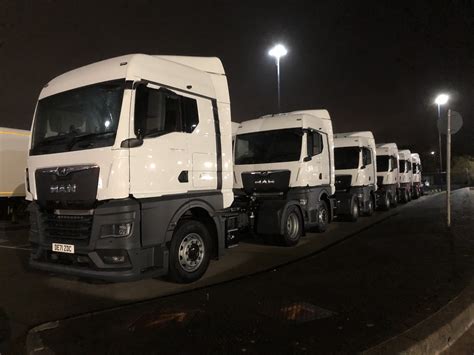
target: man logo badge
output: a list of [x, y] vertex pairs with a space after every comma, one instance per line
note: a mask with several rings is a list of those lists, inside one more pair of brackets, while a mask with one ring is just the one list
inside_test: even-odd
[[56, 185], [51, 185], [50, 188], [50, 192], [51, 194], [60, 193], [76, 193], [77, 191], [77, 185], [75, 184], [60, 184]]
[[261, 180], [256, 180], [255, 182], [256, 186], [258, 184], [274, 184], [275, 182], [275, 180], [267, 179], [263, 179]]

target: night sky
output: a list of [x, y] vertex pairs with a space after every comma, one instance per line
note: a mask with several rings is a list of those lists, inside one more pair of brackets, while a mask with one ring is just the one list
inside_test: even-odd
[[276, 77], [274, 61], [267, 54], [268, 48], [280, 41], [288, 47], [290, 53], [281, 61], [282, 79], [282, 111], [325, 107], [330, 112], [336, 132], [372, 129], [378, 142], [394, 141], [421, 153], [437, 149], [436, 108], [433, 102], [436, 93], [443, 91], [452, 94], [451, 106], [463, 115], [464, 127], [454, 138], [454, 154], [474, 153], [474, 1], [465, 0], [425, 1], [289, 1], [285, 2], [243, 1], [84, 1], [0, 0], [0, 126], [29, 129], [36, 99], [43, 85], [55, 76], [79, 66], [123, 54], [134, 53], [217, 56], [223, 61], [230, 87], [233, 121], [241, 121], [276, 112]]

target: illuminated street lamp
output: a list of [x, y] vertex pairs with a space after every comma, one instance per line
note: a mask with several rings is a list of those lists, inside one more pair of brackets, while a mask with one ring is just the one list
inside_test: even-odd
[[433, 157], [435, 155], [435, 151], [431, 151], [430, 153]]
[[287, 49], [281, 44], [276, 44], [273, 48], [269, 50], [268, 54], [273, 57], [275, 58], [276, 65], [277, 69], [277, 79], [278, 99], [278, 111], [280, 112], [281, 107], [280, 100], [280, 58], [284, 56], [288, 53]]
[[[449, 99], [449, 95], [445, 94], [440, 94], [436, 97], [435, 102], [436, 105], [437, 103], [438, 113], [438, 120], [440, 120], [441, 116], [440, 111], [440, 107], [441, 105], [445, 105], [448, 101]], [[439, 139], [439, 158], [440, 170], [440, 174], [442, 171], [442, 160], [441, 133], [438, 127]]]

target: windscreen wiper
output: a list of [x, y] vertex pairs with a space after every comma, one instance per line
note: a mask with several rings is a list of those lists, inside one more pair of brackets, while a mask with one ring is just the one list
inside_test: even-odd
[[87, 140], [91, 138], [98, 138], [100, 139], [105, 138], [111, 135], [115, 135], [117, 133], [114, 131], [107, 131], [109, 132], [91, 133], [81, 135], [77, 135], [73, 137], [71, 142], [68, 144], [67, 149], [70, 150], [79, 142]]

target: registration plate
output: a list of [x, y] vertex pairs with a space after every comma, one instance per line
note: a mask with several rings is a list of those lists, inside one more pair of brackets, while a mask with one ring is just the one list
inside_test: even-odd
[[52, 243], [52, 251], [54, 252], [65, 253], [74, 254], [74, 245], [57, 243]]

